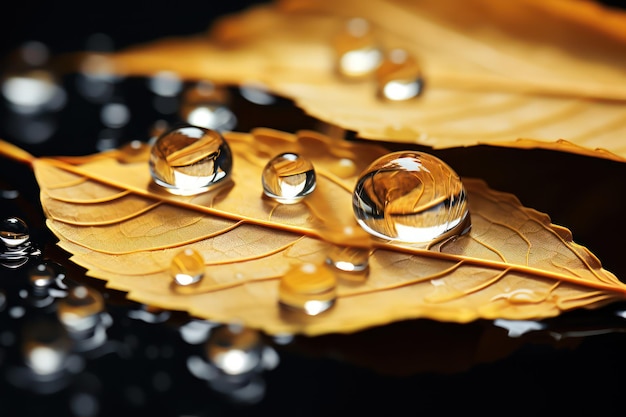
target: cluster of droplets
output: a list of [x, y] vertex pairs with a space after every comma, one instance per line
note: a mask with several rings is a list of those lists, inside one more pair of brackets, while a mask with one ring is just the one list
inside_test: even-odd
[[374, 78], [376, 82], [376, 94], [381, 100], [397, 102], [406, 101], [421, 95], [424, 83], [420, 64], [410, 52], [402, 48], [384, 48], [371, 25], [366, 19], [357, 17], [348, 20], [335, 37], [333, 45], [336, 59], [336, 72], [343, 78], [350, 81], [363, 80]]
[[[464, 233], [470, 226], [469, 213], [465, 190], [459, 176], [445, 162], [430, 154], [414, 151], [400, 151], [388, 154], [378, 159], [362, 172], [353, 191], [352, 205], [357, 224], [374, 238], [406, 244], [412, 244], [427, 247], [448, 237]], [[161, 133], [152, 146], [150, 166], [154, 181], [172, 193], [185, 195], [203, 192], [229, 178], [233, 162], [229, 146], [220, 132], [195, 126], [186, 125]], [[337, 279], [346, 279], [353, 282], [363, 282], [368, 275], [370, 250], [368, 244], [363, 247], [333, 244], [328, 252], [325, 264], [319, 265], [311, 264], [295, 265], [282, 277], [279, 289], [279, 304], [287, 310], [304, 312], [308, 316], [315, 316], [331, 308], [336, 300]], [[286, 152], [269, 159], [262, 172], [261, 181], [263, 196], [279, 204], [298, 204], [316, 189], [316, 173], [312, 162], [295, 152]], [[202, 255], [189, 246], [171, 259], [170, 272], [176, 288], [195, 287], [202, 281], [207, 269]]]

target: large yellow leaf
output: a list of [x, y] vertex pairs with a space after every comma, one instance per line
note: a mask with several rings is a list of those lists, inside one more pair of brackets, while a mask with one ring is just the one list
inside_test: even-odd
[[[73, 255], [70, 259], [87, 270], [88, 275], [107, 281], [108, 287], [127, 292], [130, 299], [163, 308], [186, 311], [198, 317], [225, 322], [235, 321], [272, 333], [316, 334], [354, 331], [403, 319], [422, 318], [463, 323], [478, 319], [541, 319], [579, 308], [595, 308], [625, 298], [626, 286], [604, 268], [590, 251], [574, 242], [568, 229], [551, 224], [549, 216], [522, 206], [517, 197], [490, 189], [482, 180], [464, 178], [473, 223], [470, 232], [427, 248], [394, 244], [371, 238], [363, 231], [343, 237], [346, 225], [360, 230], [352, 216], [351, 192], [361, 171], [387, 150], [371, 144], [336, 141], [310, 130], [292, 134], [258, 128], [250, 133], [224, 133], [233, 153], [232, 184], [204, 194], [185, 197], [172, 195], [153, 185], [148, 168], [146, 148], [130, 156], [122, 149], [83, 157], [35, 158], [4, 142], [0, 142], [0, 153], [32, 164], [41, 190], [41, 199], [49, 227], [59, 239], [58, 245]], [[288, 316], [278, 303], [279, 281], [291, 267], [306, 263], [323, 264], [329, 249], [336, 243], [371, 245], [368, 276], [352, 281], [339, 276], [338, 301], [331, 309], [313, 318]], [[317, 189], [300, 204], [283, 206], [263, 197], [260, 178], [264, 165], [273, 155], [285, 151], [297, 152], [313, 161], [318, 177]], [[170, 267], [173, 257], [183, 249], [194, 248], [205, 261], [205, 276], [196, 286], [184, 287], [174, 285]]]
[[[207, 35], [159, 40], [127, 49], [110, 56], [116, 71], [123, 74], [149, 76], [161, 71], [173, 71], [188, 79], [207, 79], [222, 83], [242, 84], [259, 81], [276, 93], [293, 99], [301, 108], [321, 120], [354, 131], [363, 138], [419, 144], [435, 148], [461, 147], [482, 144], [520, 148], [545, 148], [626, 162], [626, 143], [622, 139], [626, 133], [626, 13], [586, 1], [554, 0], [476, 0], [464, 1], [442, 0], [374, 0], [366, 2], [351, 0], [285, 0], [257, 7], [219, 20]], [[369, 20], [375, 28], [375, 34], [385, 48], [401, 47], [413, 54], [421, 63], [425, 86], [423, 94], [414, 101], [392, 103], [379, 101], [375, 95], [376, 84], [373, 78], [358, 82], [345, 81], [336, 74], [332, 39], [348, 19], [357, 16]]]

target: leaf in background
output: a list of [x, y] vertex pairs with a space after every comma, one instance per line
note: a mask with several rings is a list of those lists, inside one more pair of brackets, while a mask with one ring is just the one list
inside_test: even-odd
[[[129, 48], [111, 56], [117, 72], [124, 74], [150, 76], [161, 70], [171, 70], [188, 79], [207, 79], [220, 83], [244, 84], [254, 82], [265, 84], [271, 91], [294, 100], [305, 111], [323, 121], [354, 131], [362, 138], [424, 145], [434, 148], [464, 147], [482, 144], [519, 148], [542, 148], [626, 162], [626, 144], [622, 139], [626, 133], [626, 13], [586, 1], [550, 0], [517, 0], [513, 1], [485, 0], [458, 1], [446, 0], [376, 0], [365, 2], [350, 0], [285, 0], [254, 8], [218, 21], [206, 36], [164, 39]], [[386, 48], [404, 48], [416, 57], [421, 65], [425, 83], [424, 93], [415, 100], [394, 103], [382, 102], [376, 98], [376, 84], [373, 79], [357, 82], [345, 81], [336, 75], [332, 40], [348, 19], [356, 16], [370, 20], [380, 41]]]
[[[572, 241], [570, 230], [551, 224], [549, 216], [522, 206], [515, 196], [491, 190], [482, 180], [464, 178], [473, 225], [469, 233], [426, 249], [372, 240], [368, 277], [360, 282], [339, 279], [338, 300], [330, 310], [305, 320], [285, 316], [278, 303], [278, 282], [291, 266], [309, 263], [323, 264], [329, 249], [340, 240], [344, 226], [357, 227], [351, 208], [352, 190], [361, 171], [387, 150], [371, 144], [340, 142], [314, 132], [304, 131], [294, 135], [268, 129], [256, 129], [249, 134], [228, 132], [224, 134], [233, 152], [233, 185], [195, 196], [183, 197], [170, 194], [152, 184], [146, 156], [127, 159], [123, 149], [82, 157], [35, 158], [1, 141], [0, 152], [32, 165], [41, 189], [41, 199], [49, 227], [59, 239], [58, 245], [73, 255], [70, 260], [87, 269], [88, 275], [107, 281], [107, 287], [126, 291], [130, 299], [162, 308], [186, 311], [198, 317], [225, 322], [237, 321], [273, 334], [286, 333], [316, 334], [350, 332], [403, 319], [422, 318], [463, 323], [478, 319], [538, 319], [552, 317], [571, 309], [594, 308], [625, 298], [626, 286], [606, 270], [590, 251]], [[300, 204], [282, 206], [263, 197], [260, 176], [267, 160], [284, 151], [298, 152], [312, 161], [318, 176], [317, 189]], [[170, 271], [172, 258], [186, 247], [196, 250], [205, 261], [205, 277], [192, 287], [175, 286]], [[368, 241], [370, 236], [361, 231], [357, 238]]]

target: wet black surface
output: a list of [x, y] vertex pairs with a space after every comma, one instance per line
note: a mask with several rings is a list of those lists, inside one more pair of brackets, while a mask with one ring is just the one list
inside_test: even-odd
[[[351, 334], [296, 339], [287, 344], [263, 335], [263, 344], [279, 361], [258, 367], [238, 379], [218, 374], [213, 378], [189, 363], [206, 363], [207, 334], [192, 343], [182, 335], [192, 319], [184, 314], [157, 311], [126, 301], [123, 294], [105, 289], [102, 282], [85, 276], [55, 244], [55, 239], [46, 228], [33, 172], [26, 166], [2, 158], [0, 162], [0, 216], [20, 216], [30, 226], [31, 242], [42, 250], [41, 257], [18, 269], [0, 267], [0, 416], [66, 415], [71, 416], [145, 415], [162, 416], [295, 415], [423, 415], [461, 413], [524, 415], [531, 413], [570, 415], [623, 415], [622, 380], [626, 370], [626, 321], [620, 316], [626, 305], [613, 305], [597, 311], [578, 311], [536, 324], [541, 327], [516, 337], [509, 336], [506, 323], [480, 321], [463, 325], [418, 319]], [[516, 194], [524, 205], [549, 214], [554, 223], [569, 227], [576, 242], [588, 247], [619, 279], [626, 280], [622, 239], [626, 232], [623, 219], [626, 165], [610, 161], [542, 150], [518, 150], [480, 146], [432, 152], [453, 166], [462, 177], [484, 178], [492, 188]], [[5, 53], [27, 39], [45, 42], [54, 54], [84, 48], [84, 40], [95, 32], [109, 33], [117, 48], [167, 35], [181, 35], [203, 31], [214, 17], [244, 6], [244, 1], [216, 6], [177, 3], [176, 10], [164, 2], [146, 4], [147, 11], [129, 9], [120, 2], [112, 2], [98, 14], [82, 3], [68, 3], [68, 9], [41, 2], [12, 5], [23, 13], [13, 15], [27, 22], [2, 39]], [[0, 118], [0, 136], [37, 155], [80, 155], [96, 152], [103, 137], [119, 144], [135, 139], [148, 140], [156, 120], [176, 121], [179, 115], [158, 113], [146, 79], [136, 78], [116, 82], [110, 99], [127, 105], [131, 115], [128, 123], [115, 129], [104, 125], [100, 115], [105, 102], [89, 100], [80, 94], [77, 75], [67, 75], [60, 79], [66, 95], [66, 105], [40, 119], [14, 115], [3, 100]], [[45, 329], [56, 329], [58, 304], [69, 287], [84, 285], [101, 292], [107, 304], [100, 318], [106, 337], [93, 345], [74, 339], [64, 351], [68, 358], [60, 370], [44, 377], [33, 374], [23, 353], [37, 334], [27, 331], [43, 319]], [[325, 127], [293, 107], [289, 101], [280, 99], [272, 106], [261, 106], [247, 101], [233, 88], [231, 108], [239, 120], [236, 130], [247, 131], [256, 126], [274, 127], [287, 131]], [[53, 263], [64, 274], [55, 281], [56, 298], [44, 307], [33, 299], [33, 288], [28, 279], [28, 268], [43, 260]], [[26, 140], [22, 129], [47, 118], [54, 124], [50, 139], [39, 143]], [[247, 383], [262, 394], [250, 397], [241, 393]], [[61, 340], [68, 335], [61, 331], [52, 335]], [[83, 12], [70, 18], [69, 10]]]

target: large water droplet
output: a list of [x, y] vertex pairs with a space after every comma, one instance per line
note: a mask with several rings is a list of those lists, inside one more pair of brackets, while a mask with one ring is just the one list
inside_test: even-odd
[[389, 52], [379, 68], [376, 70], [377, 88], [378, 96], [384, 100], [395, 101], [407, 101], [420, 95], [423, 89], [423, 80], [420, 66], [413, 56], [403, 49], [394, 49]]
[[275, 157], [267, 163], [263, 171], [262, 178], [262, 184], [265, 195], [283, 204], [292, 204], [300, 201], [314, 190], [316, 186], [316, 176], [314, 168], [311, 162], [295, 153], [284, 153]]
[[190, 125], [185, 125], [168, 131], [159, 136], [152, 147], [150, 159], [150, 168], [153, 179], [159, 185], [165, 188], [171, 193], [179, 195], [190, 195], [203, 192], [230, 177], [232, 166], [232, 155], [229, 145], [219, 132], [212, 130]]
[[309, 316], [315, 316], [327, 310], [333, 306], [336, 300], [336, 293], [337, 281], [335, 275], [324, 265], [317, 265], [310, 263], [293, 266], [282, 278], [279, 285], [279, 301], [280, 305], [297, 312], [301, 312]]
[[430, 154], [414, 151], [401, 151], [388, 154], [373, 162], [359, 178], [353, 194], [353, 209], [357, 222], [369, 233], [380, 238], [411, 243], [431, 243], [446, 237], [464, 232], [469, 226], [469, 214], [466, 193], [460, 178], [445, 162]]
[[176, 284], [184, 286], [194, 284], [200, 281], [204, 275], [205, 267], [204, 260], [198, 252], [192, 249], [187, 248], [175, 255], [171, 262], [170, 271]]
[[1, 221], [0, 228], [0, 240], [9, 248], [13, 248], [21, 245], [27, 242], [30, 238], [28, 225], [21, 219], [17, 217], [8, 217]]
[[337, 72], [342, 76], [349, 79], [360, 79], [371, 75], [381, 63], [383, 54], [379, 45], [375, 38], [371, 27], [368, 21], [362, 18], [354, 18], [347, 21], [344, 27], [337, 35], [334, 40], [334, 46], [336, 57]]

